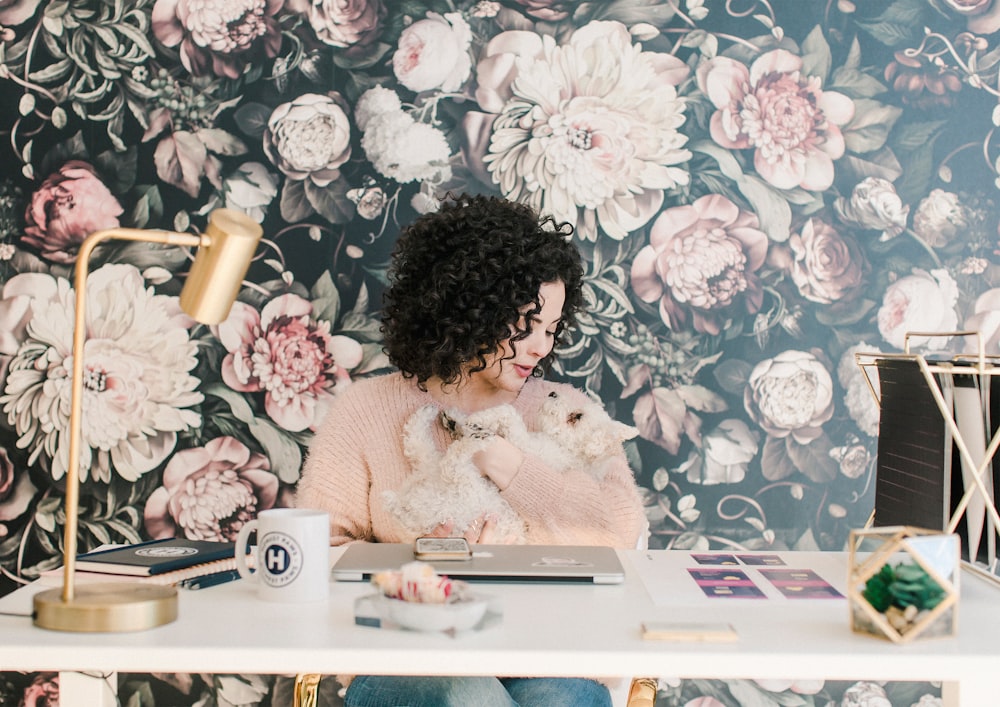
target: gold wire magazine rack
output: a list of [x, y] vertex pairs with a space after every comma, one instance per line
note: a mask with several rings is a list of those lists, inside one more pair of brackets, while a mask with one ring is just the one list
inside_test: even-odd
[[[976, 331], [906, 333], [903, 353], [857, 352], [854, 357], [880, 410], [875, 506], [872, 519], [876, 526], [916, 526], [956, 533], [962, 538], [962, 565], [1000, 583], [997, 542], [1000, 525], [995, 493], [1000, 477], [1000, 461], [992, 463], [1000, 445], [1000, 378], [1000, 356], [986, 356], [982, 334]], [[911, 338], [976, 337], [978, 353], [928, 356], [910, 351]]]

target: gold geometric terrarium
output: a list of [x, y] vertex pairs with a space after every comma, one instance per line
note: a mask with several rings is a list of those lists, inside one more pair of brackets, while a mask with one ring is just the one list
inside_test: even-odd
[[847, 586], [852, 630], [890, 639], [898, 644], [918, 638], [954, 636], [957, 632], [959, 587], [960, 543], [958, 535], [907, 526], [897, 526], [850, 531], [850, 572]]

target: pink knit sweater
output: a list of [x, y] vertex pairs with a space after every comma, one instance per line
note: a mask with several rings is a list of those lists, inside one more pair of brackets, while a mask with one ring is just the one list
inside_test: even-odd
[[[399, 489], [410, 470], [402, 450], [403, 425], [420, 406], [436, 403], [430, 395], [418, 389], [414, 381], [394, 373], [354, 382], [340, 394], [311, 445], [297, 489], [296, 506], [327, 510], [331, 517], [331, 545], [340, 545], [354, 540], [400, 542], [393, 521], [381, 503], [383, 491]], [[534, 544], [604, 545], [634, 549], [646, 525], [641, 499], [623, 452], [600, 481], [581, 469], [564, 472], [553, 470], [537, 458], [528, 455], [502, 496], [524, 520], [528, 528], [527, 542]], [[552, 389], [571, 400], [585, 400], [585, 395], [574, 387], [533, 378], [528, 380], [514, 404], [530, 430], [537, 429], [536, 416], [541, 403]], [[437, 446], [444, 451], [450, 440], [443, 427], [433, 429]]]

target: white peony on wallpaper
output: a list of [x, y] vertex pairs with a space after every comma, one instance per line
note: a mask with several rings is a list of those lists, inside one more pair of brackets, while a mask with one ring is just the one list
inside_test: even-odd
[[[853, 356], [856, 351], [898, 352], [908, 331], [982, 330], [990, 353], [1000, 354], [1000, 138], [1000, 0], [503, 0], [0, 0], [0, 553], [0, 594], [10, 591], [60, 562], [74, 296], [72, 272], [79, 243], [93, 230], [120, 226], [199, 231], [215, 207], [240, 208], [262, 224], [266, 236], [228, 321], [209, 328], [186, 318], [176, 302], [193, 254], [176, 248], [113, 241], [95, 253], [88, 286], [81, 546], [173, 536], [230, 540], [259, 510], [287, 504], [310, 441], [335, 396], [359, 378], [387, 370], [380, 348], [379, 307], [388, 258], [401, 225], [428, 211], [450, 190], [502, 195], [571, 223], [586, 261], [588, 310], [556, 374], [599, 397], [613, 415], [641, 430], [628, 450], [646, 498], [653, 548], [843, 549], [849, 530], [864, 524], [872, 509], [878, 416]], [[939, 705], [936, 685], [664, 680], [659, 697], [667, 705]], [[272, 676], [125, 676], [122, 695], [161, 705], [279, 704], [283, 681]], [[58, 686], [49, 674], [0, 674], [0, 704], [52, 705]], [[962, 349], [969, 341], [922, 337], [913, 346]]]

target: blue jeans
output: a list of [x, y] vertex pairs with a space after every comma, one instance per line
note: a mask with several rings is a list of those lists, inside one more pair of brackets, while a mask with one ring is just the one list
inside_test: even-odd
[[345, 707], [612, 707], [608, 689], [602, 684], [586, 678], [522, 678], [456, 677], [372, 676], [358, 676], [353, 679], [346, 692]]

